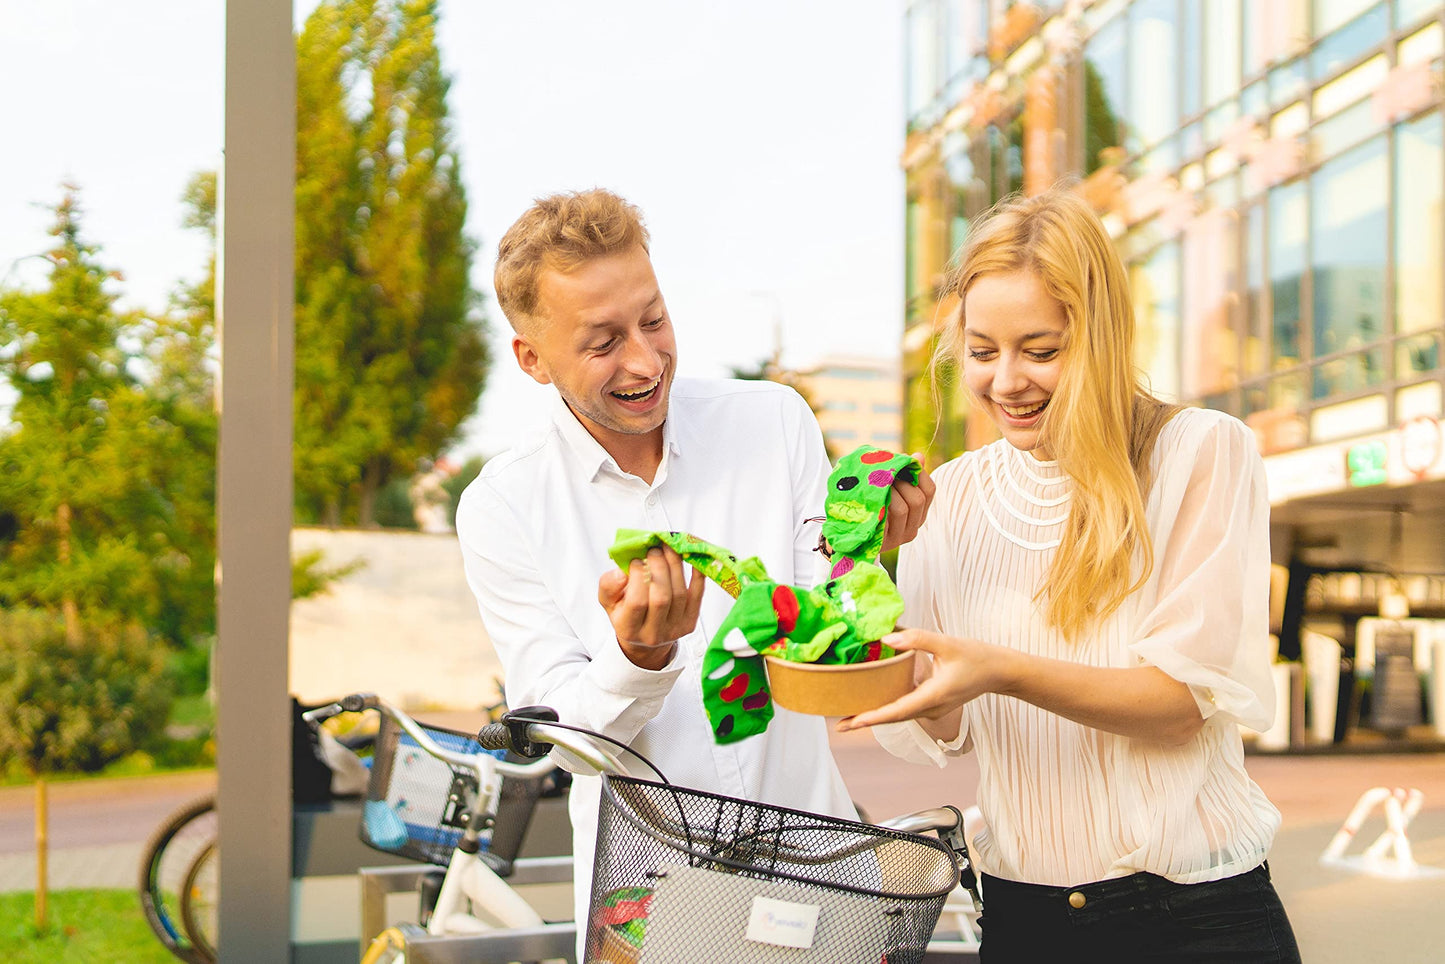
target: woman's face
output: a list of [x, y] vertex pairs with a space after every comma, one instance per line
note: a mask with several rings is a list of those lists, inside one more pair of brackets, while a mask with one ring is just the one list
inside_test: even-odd
[[1039, 424], [1059, 382], [1067, 317], [1063, 306], [1048, 293], [1037, 273], [1026, 269], [1014, 272], [981, 275], [969, 288], [964, 301], [964, 375], [967, 386], [1011, 445], [1046, 460], [1052, 457], [1040, 440]]

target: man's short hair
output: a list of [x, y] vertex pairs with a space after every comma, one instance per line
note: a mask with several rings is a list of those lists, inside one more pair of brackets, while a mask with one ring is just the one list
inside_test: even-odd
[[591, 260], [624, 252], [640, 244], [646, 250], [650, 239], [638, 208], [604, 188], [586, 191], [557, 194], [540, 198], [509, 228], [500, 241], [494, 276], [494, 287], [500, 307], [517, 333], [524, 333], [536, 326], [539, 279], [544, 268], [566, 273]]

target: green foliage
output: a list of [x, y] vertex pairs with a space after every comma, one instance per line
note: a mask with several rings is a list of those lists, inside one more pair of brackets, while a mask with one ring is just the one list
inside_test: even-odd
[[124, 962], [128, 964], [174, 964], [175, 960], [154, 936], [144, 918], [134, 891], [128, 890], [64, 890], [48, 894], [49, 927], [38, 933], [34, 925], [33, 892], [0, 893], [0, 956], [9, 964], [94, 964], [98, 962]]
[[296, 288], [295, 489], [299, 519], [330, 524], [374, 524], [379, 493], [394, 478], [408, 479], [419, 464], [453, 442], [480, 395], [488, 364], [484, 326], [469, 279], [475, 244], [463, 234], [467, 204], [447, 114], [448, 81], [441, 68], [435, 35], [436, 0], [324, 0], [309, 17], [298, 41]]
[[322, 550], [314, 549], [296, 554], [292, 560], [292, 599], [309, 598], [326, 592], [332, 582], [365, 567], [365, 559], [357, 559], [343, 565], [328, 568], [321, 565], [325, 555]]
[[22, 609], [0, 611], [0, 760], [19, 760], [29, 773], [95, 772], [157, 736], [165, 724], [172, 697], [163, 673], [164, 652], [150, 644], [145, 632], [138, 625], [93, 622], [83, 625], [79, 639], [73, 638], [62, 618], [49, 612]]
[[0, 436], [0, 504], [6, 507], [6, 525], [0, 528], [0, 605], [38, 607], [62, 612], [73, 634], [79, 620], [137, 621], [164, 638], [176, 642], [213, 624], [214, 513], [213, 476], [214, 417], [198, 388], [165, 379], [189, 368], [176, 359], [178, 343], [170, 323], [117, 312], [108, 285], [114, 276], [95, 261], [95, 249], [81, 239], [78, 190], [69, 185], [55, 212], [48, 287], [40, 292], [0, 292], [0, 375], [16, 394], [9, 430]]
[[449, 496], [448, 523], [454, 528], [460, 499], [465, 488], [479, 475], [484, 464], [484, 460], [479, 456], [472, 456], [464, 464], [442, 484]]
[[379, 527], [417, 530], [418, 526], [409, 492], [410, 488], [410, 480], [403, 477], [395, 477], [386, 483], [378, 493], [375, 504], [374, 521]]

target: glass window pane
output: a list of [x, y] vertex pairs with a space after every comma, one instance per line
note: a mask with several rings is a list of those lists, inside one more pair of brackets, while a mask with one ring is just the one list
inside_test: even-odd
[[1136, 315], [1136, 362], [1147, 376], [1150, 389], [1162, 398], [1171, 399], [1178, 397], [1178, 334], [1180, 327], [1179, 294], [1179, 247], [1176, 242], [1160, 245], [1148, 259], [1133, 272], [1132, 291]]
[[1153, 145], [1178, 127], [1178, 81], [1179, 71], [1176, 0], [1135, 0], [1129, 11], [1129, 108], [1127, 117], [1130, 135], [1137, 135], [1138, 142], [1129, 142], [1131, 154], [1140, 147]]
[[1085, 112], [1085, 173], [1092, 173], [1103, 165], [1101, 152], [1123, 145], [1122, 112], [1124, 108], [1125, 38], [1125, 24], [1122, 17], [1116, 17], [1097, 31], [1086, 44], [1084, 55]]
[[1312, 372], [1312, 398], [1317, 401], [1340, 395], [1356, 393], [1383, 382], [1385, 377], [1385, 352], [1383, 348], [1378, 347], [1317, 363]]
[[1388, 14], [1384, 3], [1356, 19], [1320, 42], [1310, 55], [1312, 73], [1316, 80], [1324, 79], [1340, 68], [1356, 60], [1369, 49], [1382, 41], [1388, 30]]
[[1187, 398], [1197, 398], [1226, 391], [1234, 386], [1238, 378], [1239, 346], [1231, 315], [1236, 283], [1237, 235], [1234, 211], [1213, 210], [1195, 219], [1186, 230], [1183, 242], [1183, 325], [1181, 394]]
[[1440, 367], [1440, 333], [1430, 333], [1415, 336], [1401, 340], [1396, 346], [1395, 373], [1396, 379], [1405, 380], [1416, 374], [1433, 372]]
[[1399, 126], [1396, 165], [1397, 202], [1395, 206], [1396, 273], [1395, 280], [1396, 329], [1400, 333], [1429, 330], [1442, 324], [1442, 266], [1445, 262], [1445, 245], [1442, 241], [1442, 123], [1440, 113], [1433, 113], [1416, 121]]
[[1249, 208], [1244, 225], [1244, 246], [1246, 331], [1242, 362], [1245, 375], [1259, 375], [1268, 370], [1267, 359], [1270, 326], [1266, 293], [1264, 285], [1265, 242], [1264, 225], [1264, 207], [1256, 205]]
[[[1378, 0], [1313, 0], [1314, 24], [1314, 35], [1320, 37], [1346, 23]], [[1385, 7], [1381, 2], [1380, 7]]]
[[1210, 0], [1204, 7], [1204, 29], [1205, 43], [1204, 84], [1206, 105], [1212, 106], [1232, 94], [1238, 87], [1240, 76], [1240, 10], [1237, 0]]
[[1301, 281], [1305, 266], [1307, 204], [1303, 182], [1297, 182], [1269, 192], [1268, 244], [1270, 287], [1271, 335], [1270, 342], [1270, 369], [1276, 371], [1297, 364], [1301, 358], [1299, 341], [1301, 320]]
[[1316, 357], [1372, 344], [1384, 337], [1385, 254], [1388, 242], [1387, 197], [1389, 178], [1385, 138], [1379, 137], [1321, 167], [1311, 182], [1311, 261], [1313, 269], [1313, 353]]
[[1402, 28], [1409, 27], [1428, 13], [1434, 13], [1438, 8], [1438, 0], [1396, 0], [1396, 28]]
[[1202, 105], [1202, 40], [1203, 0], [1181, 0], [1180, 14], [1181, 22], [1178, 34], [1181, 43], [1180, 58], [1180, 116], [1189, 117], [1198, 113]]
[[1244, 3], [1241, 24], [1243, 71], [1246, 78], [1253, 78], [1271, 64], [1288, 59], [1291, 54], [1301, 48], [1308, 41], [1308, 13], [1307, 0], [1250, 0]]
[[933, 102], [940, 86], [939, 40], [941, 33], [936, 0], [923, 0], [910, 7], [907, 13], [908, 74], [907, 97], [907, 111], [910, 121], [922, 114]]

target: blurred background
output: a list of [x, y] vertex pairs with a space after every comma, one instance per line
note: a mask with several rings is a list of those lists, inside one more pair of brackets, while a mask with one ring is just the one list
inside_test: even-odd
[[[1441, 154], [1445, 4], [1416, 0], [903, 0], [818, 4], [795, 0], [498, 4], [437, 0], [295, 0], [297, 76], [295, 419], [290, 688], [304, 703], [371, 689], [418, 711], [476, 715], [500, 698], [500, 671], [463, 580], [451, 524], [457, 496], [482, 465], [539, 424], [549, 392], [517, 371], [490, 284], [496, 241], [535, 196], [606, 185], [644, 209], [659, 279], [675, 320], [683, 374], [778, 379], [807, 396], [835, 456], [862, 444], [926, 453], [930, 466], [994, 438], [944, 367], [929, 373], [937, 329], [957, 306], [941, 293], [949, 262], [974, 221], [1002, 197], [1068, 180], [1100, 211], [1128, 266], [1139, 330], [1137, 363], [1158, 395], [1235, 414], [1253, 428], [1267, 467], [1272, 513], [1272, 639], [1280, 714], [1270, 732], [1245, 735], [1275, 799], [1305, 800], [1296, 787], [1332, 787], [1328, 802], [1285, 811], [1300, 895], [1314, 882], [1312, 859], [1364, 790], [1445, 771], [1445, 476], [1440, 349], [1445, 326], [1445, 154]], [[0, 778], [0, 945], [21, 960], [165, 960], [128, 893], [145, 838], [168, 810], [215, 783], [217, 243], [223, 138], [225, 10], [222, 0], [152, 0], [136, 5], [0, 0], [0, 85], [9, 92], [0, 173]], [[1442, 785], [1416, 818], [1417, 854], [1445, 865]], [[884, 807], [908, 773], [870, 784], [882, 763], [850, 744], [861, 799]], [[1363, 951], [1331, 931], [1309, 937], [1307, 960]], [[1360, 895], [1300, 898], [1326, 920]], [[297, 937], [298, 946], [337, 944], [354, 921]], [[1401, 928], [1385, 913], [1379, 932], [1445, 936], [1431, 920]], [[127, 931], [79, 922], [126, 919], [129, 945], [86, 945]], [[57, 904], [40, 915], [47, 853]], [[1406, 909], [1443, 894], [1380, 897]], [[53, 831], [37, 846], [36, 826], [53, 809]]]

